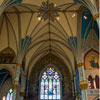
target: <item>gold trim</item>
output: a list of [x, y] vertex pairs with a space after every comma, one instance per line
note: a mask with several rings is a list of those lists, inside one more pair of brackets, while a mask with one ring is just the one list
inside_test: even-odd
[[99, 14], [96, 14], [93, 16], [94, 20], [96, 20], [99, 16]]
[[72, 97], [74, 100], [76, 96], [72, 96]]
[[14, 90], [17, 90], [19, 86], [18, 84], [14, 84], [13, 87]]
[[22, 64], [16, 64], [17, 67], [22, 67]]
[[84, 63], [81, 63], [77, 64], [78, 67], [80, 67], [84, 66]]
[[81, 84], [87, 83], [87, 80], [81, 80], [80, 83]]
[[88, 84], [86, 83], [82, 84], [80, 84], [80, 89], [82, 90], [86, 90], [88, 88]]
[[74, 95], [77, 96], [77, 92], [76, 91]]

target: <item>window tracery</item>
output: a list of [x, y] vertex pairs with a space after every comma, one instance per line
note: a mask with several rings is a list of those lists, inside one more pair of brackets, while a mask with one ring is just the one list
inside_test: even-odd
[[13, 94], [13, 90], [11, 88], [8, 92], [6, 99], [7, 100], [12, 100]]
[[57, 72], [55, 72], [53, 68], [49, 68], [48, 70], [47, 68], [47, 71], [43, 73], [41, 78], [40, 93], [40, 99], [49, 99], [54, 100], [52, 99], [56, 100], [60, 100], [61, 99], [61, 95], [60, 90], [61, 92], [60, 85], [60, 78]]

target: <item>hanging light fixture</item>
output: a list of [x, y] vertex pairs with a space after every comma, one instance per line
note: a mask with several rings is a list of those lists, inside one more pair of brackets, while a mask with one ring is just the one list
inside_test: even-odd
[[53, 21], [53, 22], [57, 19], [58, 21], [59, 17], [59, 16], [58, 12], [60, 11], [60, 8], [56, 7], [56, 4], [52, 3], [49, 3], [49, 0], [45, 1], [47, 2], [42, 2], [42, 4], [39, 10], [39, 12], [38, 16], [37, 16], [39, 20], [44, 20], [44, 21], [48, 19]]

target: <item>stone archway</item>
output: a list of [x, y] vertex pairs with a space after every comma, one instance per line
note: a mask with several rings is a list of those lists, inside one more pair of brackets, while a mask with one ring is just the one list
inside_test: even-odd
[[[34, 66], [30, 76], [29, 82], [28, 95], [29, 100], [38, 100], [39, 98], [39, 88], [40, 90], [39, 85], [39, 79], [40, 73], [44, 72], [43, 71], [44, 68], [45, 70], [45, 65], [46, 67], [49, 63], [50, 65], [49, 59], [47, 59], [49, 55], [47, 55], [38, 61], [37, 62]], [[71, 77], [68, 69], [66, 65], [57, 57], [53, 55], [52, 54], [52, 59], [51, 63], [56, 66], [60, 73], [61, 73], [62, 81], [61, 80], [62, 88], [62, 100], [67, 100], [65, 99], [69, 100], [73, 100], [72, 95], [72, 86]]]

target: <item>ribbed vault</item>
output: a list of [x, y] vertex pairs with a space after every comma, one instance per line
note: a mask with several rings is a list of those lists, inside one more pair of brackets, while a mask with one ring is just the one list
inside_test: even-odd
[[28, 1], [29, 0], [23, 0], [23, 2], [19, 5], [16, 4], [14, 7], [11, 3], [10, 6], [11, 7], [6, 8], [4, 12], [0, 18], [0, 51], [1, 51], [6, 48], [11, 47], [15, 52], [18, 57], [19, 54], [24, 56], [26, 61], [25, 64], [26, 64], [25, 69], [26, 73], [29, 68], [30, 72], [32, 68], [35, 63], [41, 58], [46, 55], [50, 53], [50, 52], [58, 57], [64, 61], [69, 68], [70, 72], [71, 71], [75, 70], [74, 63], [75, 65], [75, 56], [77, 53], [77, 32], [78, 28], [77, 25], [78, 21], [77, 16], [79, 11], [81, 7], [78, 3], [77, 5], [72, 1], [74, 0], [64, 0], [60, 2], [59, 2], [56, 0], [49, 1], [57, 5], [54, 6], [61, 8], [61, 10], [59, 13], [60, 19], [53, 22], [48, 19], [47, 21], [38, 20], [37, 16], [39, 13], [38, 9], [39, 9], [42, 3], [42, 1], [40, 0], [36, 0], [33, 2], [32, 0]]

